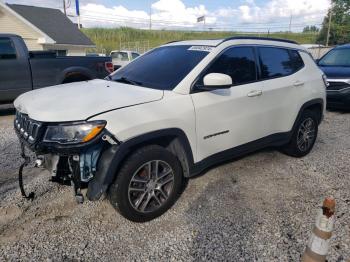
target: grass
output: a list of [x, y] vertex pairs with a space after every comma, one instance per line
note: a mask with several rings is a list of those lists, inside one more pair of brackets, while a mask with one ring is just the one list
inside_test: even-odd
[[[243, 35], [267, 37], [267, 33], [256, 33], [226, 32], [216, 32], [180, 31], [150, 30], [143, 30], [123, 27], [125, 28], [116, 28], [112, 29], [104, 28], [90, 28], [82, 29], [85, 34], [96, 44], [96, 50], [91, 50], [89, 51], [100, 52], [109, 54], [111, 50], [128, 49], [133, 49], [142, 52], [168, 42], [182, 40], [226, 38], [226, 37]], [[268, 37], [276, 38], [281, 38], [294, 40], [301, 44], [306, 43], [315, 43], [317, 36], [315, 33], [301, 33], [280, 32], [276, 33], [270, 33]]]

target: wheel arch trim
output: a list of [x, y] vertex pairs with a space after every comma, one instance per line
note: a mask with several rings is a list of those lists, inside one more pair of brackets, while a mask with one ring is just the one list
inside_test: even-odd
[[292, 130], [293, 132], [297, 126], [297, 124], [301, 117], [303, 112], [308, 108], [312, 107], [313, 106], [319, 106], [321, 107], [321, 111], [320, 122], [321, 122], [323, 118], [324, 100], [320, 98], [315, 98], [317, 99], [313, 99], [309, 101], [308, 101], [302, 105], [298, 113], [293, 125]]
[[[87, 196], [89, 200], [98, 200], [108, 189], [115, 179], [116, 174], [126, 157], [131, 153], [133, 148], [138, 147], [159, 139], [173, 137], [175, 140], [180, 142], [185, 156], [183, 157], [187, 160], [188, 170], [192, 168], [194, 162], [194, 158], [192, 149], [188, 139], [184, 131], [178, 128], [170, 128], [150, 132], [135, 137], [120, 143], [121, 144], [111, 146], [103, 152], [98, 163], [97, 171], [93, 179], [89, 182]], [[179, 159], [182, 165], [184, 165], [183, 160]]]

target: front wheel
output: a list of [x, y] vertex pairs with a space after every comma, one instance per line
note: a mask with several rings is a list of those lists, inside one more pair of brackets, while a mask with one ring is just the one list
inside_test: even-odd
[[318, 132], [318, 126], [317, 115], [312, 111], [308, 110], [304, 112], [299, 120], [295, 129], [293, 132], [292, 137], [290, 141], [282, 150], [285, 154], [295, 157], [302, 157], [308, 154], [312, 149], [316, 140]]
[[156, 145], [150, 145], [137, 150], [126, 160], [117, 176], [116, 180], [111, 186], [108, 193], [109, 199], [112, 205], [126, 218], [135, 222], [145, 222], [153, 219], [165, 213], [176, 201], [181, 191], [183, 180], [181, 164], [177, 158], [170, 152], [164, 148]]

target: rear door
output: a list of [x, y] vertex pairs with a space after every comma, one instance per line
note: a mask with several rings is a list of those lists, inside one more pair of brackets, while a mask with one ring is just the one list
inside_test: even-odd
[[[4, 103], [13, 101], [16, 97], [23, 93], [32, 89], [31, 75], [29, 62], [26, 54], [21, 50], [16, 50], [15, 44], [11, 38], [7, 37], [0, 37], [0, 102]], [[18, 44], [24, 44], [21, 40]]]
[[273, 134], [286, 132], [290, 131], [295, 119], [295, 113], [300, 105], [296, 102], [304, 84], [303, 79], [303, 75], [301, 71], [304, 67], [304, 64], [297, 50], [277, 47], [263, 46], [257, 47], [259, 59], [260, 73], [260, 78], [262, 85], [262, 95], [263, 99], [260, 100], [261, 120], [259, 122], [261, 131], [263, 136], [267, 136]]

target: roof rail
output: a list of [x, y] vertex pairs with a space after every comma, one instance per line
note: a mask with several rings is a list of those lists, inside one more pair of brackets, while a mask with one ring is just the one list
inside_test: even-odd
[[284, 39], [276, 38], [261, 37], [247, 36], [235, 36], [231, 37], [224, 39], [222, 43], [231, 40], [239, 40], [243, 39], [254, 40], [261, 40], [274, 41], [290, 43], [295, 44], [299, 44], [296, 41]]
[[165, 43], [165, 45], [168, 44], [179, 42], [182, 40], [175, 40], [173, 41], [172, 41]]

